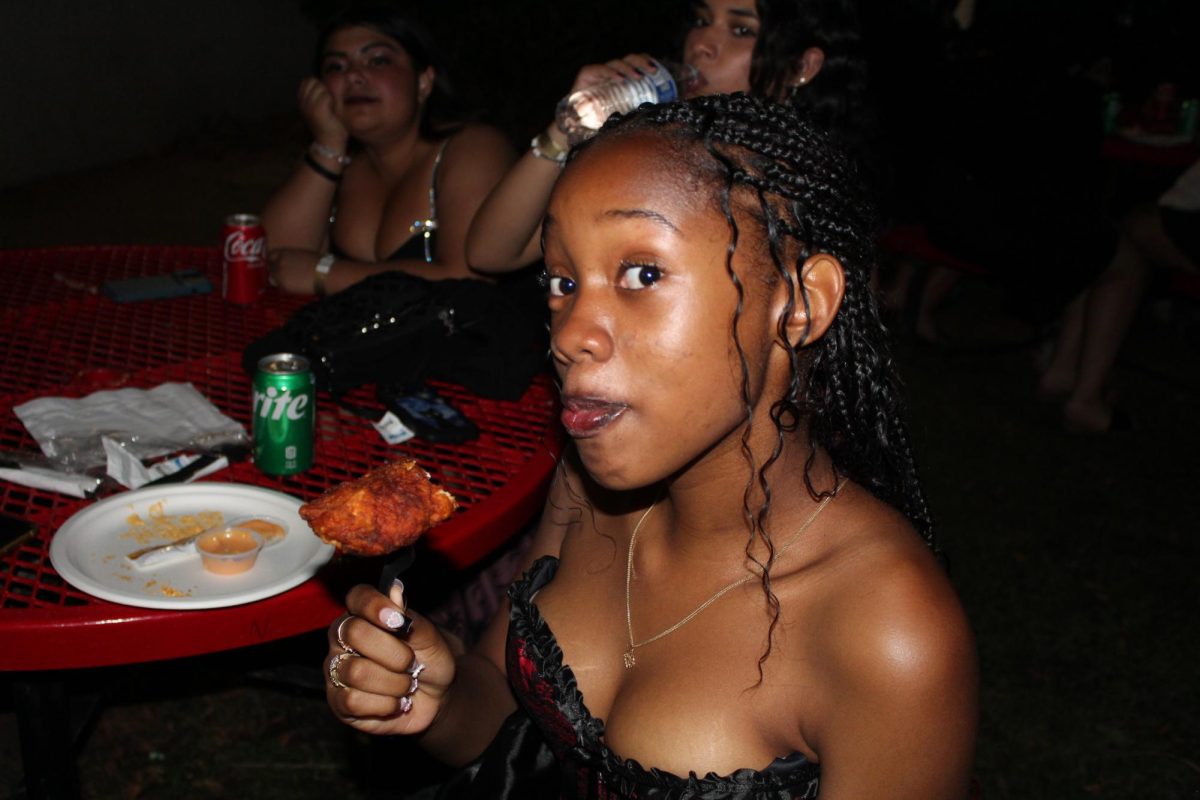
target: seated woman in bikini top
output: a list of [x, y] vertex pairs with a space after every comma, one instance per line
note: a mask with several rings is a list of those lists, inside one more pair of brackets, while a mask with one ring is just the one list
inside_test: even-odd
[[318, 40], [315, 75], [301, 81], [299, 104], [314, 140], [291, 176], [268, 201], [261, 215], [267, 234], [272, 282], [289, 292], [322, 294], [339, 291], [370, 275], [395, 269], [431, 279], [474, 277], [465, 260], [465, 234], [476, 209], [516, 156], [500, 131], [479, 124], [459, 125], [452, 115], [450, 85], [427, 33], [412, 23], [387, 11], [345, 12], [328, 25]]

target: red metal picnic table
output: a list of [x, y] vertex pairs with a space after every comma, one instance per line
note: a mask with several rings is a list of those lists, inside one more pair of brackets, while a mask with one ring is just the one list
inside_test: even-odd
[[[244, 346], [279, 325], [311, 298], [288, 296], [270, 288], [261, 300], [243, 307], [220, 297], [221, 255], [219, 249], [171, 246], [89, 246], [0, 251], [0, 451], [36, 451], [38, 446], [13, 412], [14, 406], [44, 396], [81, 397], [98, 390], [125, 387], [150, 388], [166, 382], [189, 382], [221, 411], [250, 430], [251, 384], [240, 363]], [[292, 589], [253, 603], [201, 610], [162, 610], [121, 605], [92, 596], [63, 581], [49, 561], [50, 541], [63, 522], [93, 502], [0, 480], [0, 512], [34, 521], [39, 533], [0, 560], [0, 670], [18, 679], [35, 671], [89, 668], [192, 656], [262, 643], [323, 628], [342, 611], [342, 599], [322, 572]], [[554, 385], [541, 374], [518, 401], [491, 400], [446, 383], [436, 388], [480, 428], [478, 439], [460, 444], [436, 444], [417, 439], [389, 446], [369, 422], [319, 395], [315, 466], [288, 478], [265, 475], [249, 461], [237, 462], [209, 479], [274, 489], [305, 501], [390, 459], [413, 458], [459, 499], [460, 511], [422, 538], [422, 550], [458, 569], [470, 566], [498, 549], [537, 514], [563, 442]], [[105, 281], [184, 269], [200, 269], [215, 286], [211, 294], [119, 304], [94, 290]], [[347, 397], [354, 405], [380, 408], [368, 386]]]

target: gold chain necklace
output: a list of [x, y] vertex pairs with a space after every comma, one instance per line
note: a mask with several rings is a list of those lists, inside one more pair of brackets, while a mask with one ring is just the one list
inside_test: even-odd
[[[725, 586], [694, 609], [683, 618], [666, 629], [640, 642], [635, 642], [632, 623], [631, 598], [631, 583], [633, 567], [633, 558], [636, 542], [641, 526], [657, 504], [657, 499], [644, 513], [635, 526], [630, 542], [627, 558], [625, 597], [626, 601], [626, 616], [629, 648], [623, 655], [625, 668], [629, 669], [636, 665], [635, 650], [665, 637], [681, 628], [730, 591], [748, 582], [757, 576], [750, 574]], [[788, 549], [797, 542], [801, 534], [811, 525], [824, 509], [838, 494], [846, 482], [843, 478], [835, 487], [834, 491], [823, 499], [815, 510], [792, 536], [772, 557], [768, 566], [772, 565], [781, 558]]]

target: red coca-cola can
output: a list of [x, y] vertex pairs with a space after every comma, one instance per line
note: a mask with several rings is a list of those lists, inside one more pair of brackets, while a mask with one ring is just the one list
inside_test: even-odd
[[267, 286], [266, 233], [258, 217], [251, 214], [234, 214], [226, 217], [223, 230], [223, 265], [222, 296], [228, 301], [241, 304], [251, 303], [259, 299]]

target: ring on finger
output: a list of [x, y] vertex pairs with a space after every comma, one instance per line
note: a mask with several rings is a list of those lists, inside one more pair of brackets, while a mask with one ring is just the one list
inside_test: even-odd
[[338, 645], [348, 654], [358, 654], [354, 648], [347, 644], [344, 638], [344, 627], [348, 621], [354, 618], [354, 615], [346, 614], [339, 622], [336, 628], [335, 634]]
[[345, 689], [350, 688], [340, 678], [338, 671], [341, 663], [348, 658], [357, 657], [357, 654], [352, 652], [345, 652], [332, 655], [328, 665], [327, 671], [332, 684], [335, 688]]
[[411, 678], [411, 683], [407, 695], [410, 696], [415, 695], [419, 688], [420, 683], [419, 676], [426, 666], [423, 662], [415, 662], [413, 666], [407, 671]]

